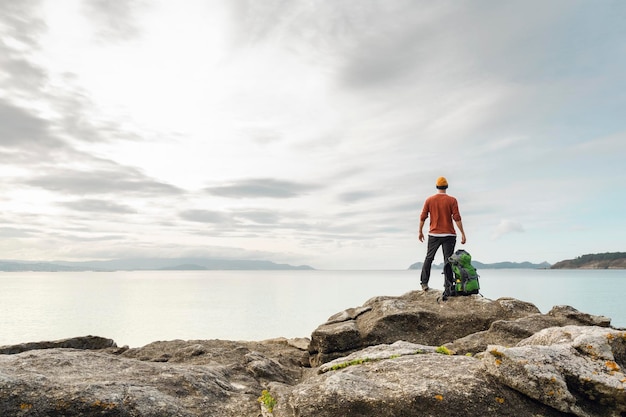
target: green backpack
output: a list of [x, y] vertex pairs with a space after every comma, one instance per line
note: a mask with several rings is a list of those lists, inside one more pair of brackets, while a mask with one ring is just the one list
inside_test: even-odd
[[448, 260], [448, 271], [444, 271], [446, 276], [446, 281], [444, 293], [444, 300], [448, 296], [456, 296], [478, 294], [480, 289], [479, 280], [479, 276], [471, 263], [471, 256], [467, 251], [460, 249], [455, 252]]

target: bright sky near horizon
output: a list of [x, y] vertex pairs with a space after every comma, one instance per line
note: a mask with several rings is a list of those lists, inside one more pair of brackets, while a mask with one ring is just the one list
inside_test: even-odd
[[555, 262], [589, 253], [626, 251], [626, 1], [599, 0], [429, 1], [417, 0], [184, 0], [110, 2], [103, 0], [0, 0], [0, 259], [51, 261], [193, 256], [268, 260], [325, 269], [403, 269], [424, 258], [426, 245], [417, 241], [418, 215], [438, 176], [448, 177], [450, 194], [458, 198], [468, 241], [464, 247], [480, 262], [516, 261]]

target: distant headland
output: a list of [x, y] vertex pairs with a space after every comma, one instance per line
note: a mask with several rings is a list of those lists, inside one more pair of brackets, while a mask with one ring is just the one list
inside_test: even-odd
[[589, 254], [580, 256], [574, 259], [560, 261], [550, 267], [553, 269], [626, 269], [626, 252], [613, 252], [611, 253]]

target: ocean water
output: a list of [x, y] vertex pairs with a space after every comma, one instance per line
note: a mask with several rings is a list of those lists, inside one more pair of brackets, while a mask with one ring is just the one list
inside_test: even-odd
[[[157, 340], [191, 339], [262, 340], [277, 337], [309, 337], [315, 328], [332, 315], [348, 308], [360, 306], [371, 297], [383, 295], [396, 296], [419, 288], [419, 271], [315, 271], [163, 271], [42, 273], [34, 272], [0, 273], [0, 345], [60, 339], [78, 336], [95, 335], [114, 339], [119, 346], [139, 347]], [[569, 305], [583, 312], [611, 317], [613, 326], [626, 327], [626, 311], [621, 290], [626, 286], [626, 270], [533, 270], [529, 269], [491, 270], [480, 270], [481, 292], [486, 298], [512, 297], [534, 303], [544, 314], [556, 305]], [[430, 286], [441, 290], [443, 284], [441, 270], [432, 269]]]

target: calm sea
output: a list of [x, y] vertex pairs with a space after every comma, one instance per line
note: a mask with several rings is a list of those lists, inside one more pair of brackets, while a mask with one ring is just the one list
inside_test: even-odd
[[[114, 339], [119, 346], [139, 347], [156, 340], [193, 339], [260, 340], [277, 337], [309, 337], [314, 329], [332, 315], [347, 308], [360, 306], [371, 297], [382, 295], [398, 296], [419, 287], [419, 271], [137, 271], [133, 272], [108, 272], [42, 273], [34, 272], [0, 273], [0, 345], [60, 339], [91, 334]], [[486, 298], [513, 297], [534, 303], [544, 314], [556, 305], [570, 305], [584, 312], [611, 317], [613, 326], [626, 327], [626, 310], [622, 291], [626, 286], [626, 270], [480, 270], [482, 293]], [[443, 281], [441, 271], [433, 270], [430, 285], [441, 290]]]

